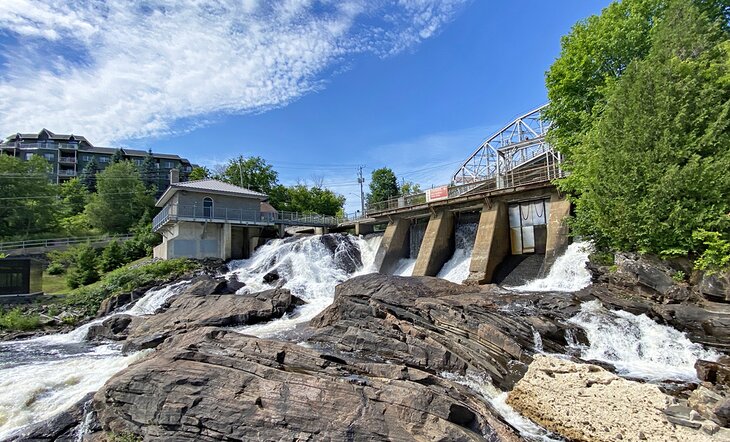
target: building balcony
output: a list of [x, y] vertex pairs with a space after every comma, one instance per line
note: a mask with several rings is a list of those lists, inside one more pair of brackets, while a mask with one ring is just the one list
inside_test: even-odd
[[72, 157], [59, 157], [59, 163], [66, 164], [76, 164], [77, 162], [76, 158]]
[[58, 174], [59, 177], [74, 177], [77, 175], [75, 170], [71, 169], [67, 170], [63, 169], [59, 169]]

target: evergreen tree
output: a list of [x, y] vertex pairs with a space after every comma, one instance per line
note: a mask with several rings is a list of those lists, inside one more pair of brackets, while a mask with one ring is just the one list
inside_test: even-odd
[[88, 245], [81, 245], [76, 248], [72, 261], [72, 265], [67, 274], [66, 280], [67, 284], [70, 288], [75, 288], [93, 283], [99, 280], [99, 275], [97, 270], [96, 253], [95, 249]]
[[159, 172], [156, 165], [151, 149], [150, 149], [144, 159], [140, 167], [140, 172], [141, 178], [146, 187], [150, 188], [154, 186], [155, 193], [157, 190], [157, 185]]
[[188, 178], [192, 181], [206, 179], [210, 177], [211, 175], [210, 171], [207, 167], [203, 166], [194, 166]]
[[122, 150], [117, 148], [111, 158], [111, 164], [115, 164], [120, 162], [124, 160], [124, 156]]
[[125, 254], [122, 245], [115, 239], [107, 244], [107, 246], [103, 249], [99, 265], [100, 269], [105, 273], [120, 267], [125, 264]]
[[81, 183], [85, 186], [88, 191], [92, 193], [96, 191], [96, 176], [99, 171], [99, 166], [96, 160], [96, 156], [92, 156], [91, 160], [85, 165], [82, 171], [80, 178]]

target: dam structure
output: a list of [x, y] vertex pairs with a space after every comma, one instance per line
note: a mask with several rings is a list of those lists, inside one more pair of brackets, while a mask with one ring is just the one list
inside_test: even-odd
[[571, 208], [569, 201], [558, 191], [552, 181], [564, 176], [561, 156], [544, 138], [551, 125], [543, 116], [544, 105], [516, 118], [486, 140], [467, 158], [453, 175], [451, 183], [416, 194], [407, 195], [370, 205], [363, 217], [342, 223], [337, 227], [354, 229], [356, 234], [368, 234], [378, 225], [387, 225], [373, 265], [379, 273], [393, 274], [404, 259], [415, 260], [411, 276], [436, 276], [455, 253], [456, 233], [461, 225], [475, 222], [477, 226], [467, 276], [463, 284], [483, 284], [501, 281], [506, 275], [519, 266], [531, 266], [543, 276], [569, 244], [568, 228], [565, 222]]

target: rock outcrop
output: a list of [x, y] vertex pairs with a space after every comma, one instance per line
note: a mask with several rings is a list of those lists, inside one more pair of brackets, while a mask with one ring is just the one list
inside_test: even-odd
[[612, 441], [691, 441], [695, 442], [725, 440], [730, 436], [730, 430], [720, 429], [712, 422], [701, 419], [685, 406], [675, 404], [675, 399], [665, 394], [657, 386], [623, 379], [597, 366], [589, 364], [580, 364], [554, 357], [541, 355], [535, 357], [524, 377], [518, 382], [509, 394], [507, 402], [520, 413], [550, 430], [571, 440], [591, 442]]
[[155, 355], [131, 366], [111, 379], [95, 396], [95, 408], [102, 427], [107, 431], [136, 434], [147, 440], [207, 441], [230, 440], [406, 440], [515, 441], [520, 440], [510, 428], [494, 417], [483, 402], [474, 399], [465, 388], [418, 369], [397, 363], [354, 363], [336, 356], [292, 343], [258, 339], [222, 329], [203, 328], [172, 338], [159, 347]]

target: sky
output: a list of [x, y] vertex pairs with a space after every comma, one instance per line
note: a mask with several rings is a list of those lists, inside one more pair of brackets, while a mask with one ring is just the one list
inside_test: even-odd
[[513, 119], [547, 102], [543, 75], [560, 52], [560, 39], [574, 23], [602, 10], [609, 0], [403, 0], [395, 1], [373, 0], [0, 0], [0, 135], [48, 130], [86, 136], [94, 145], [138, 148], [179, 155], [210, 168], [238, 155], [260, 156], [275, 166], [282, 184], [321, 182], [347, 198], [345, 211], [350, 214], [361, 208], [357, 172], [362, 165], [367, 187], [371, 170], [387, 166], [400, 178], [426, 187], [448, 183], [459, 166], [487, 137]]

